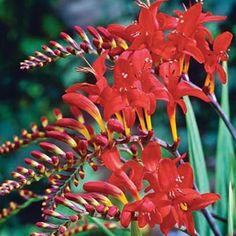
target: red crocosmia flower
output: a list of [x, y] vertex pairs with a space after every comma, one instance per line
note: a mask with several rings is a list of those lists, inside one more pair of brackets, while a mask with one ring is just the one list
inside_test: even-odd
[[213, 43], [213, 50], [210, 50], [209, 47], [205, 47], [203, 50], [205, 58], [205, 69], [208, 74], [206, 79], [205, 86], [206, 87], [210, 85], [210, 92], [214, 92], [214, 74], [217, 73], [219, 77], [220, 80], [223, 84], [226, 83], [226, 73], [220, 64], [220, 62], [228, 60], [228, 56], [227, 51], [231, 43], [233, 36], [230, 32], [225, 32], [217, 36]]
[[[171, 230], [176, 223], [180, 226], [185, 225], [188, 231], [189, 232], [194, 235], [194, 224], [192, 215], [192, 211], [201, 209], [213, 203], [220, 199], [219, 195], [211, 193], [203, 194], [198, 193], [197, 191], [193, 190], [193, 173], [190, 164], [186, 163], [181, 165], [177, 167], [175, 160], [167, 159], [162, 159], [159, 164], [158, 172], [159, 188], [158, 194], [165, 193], [165, 197], [160, 199], [163, 200], [165, 199], [170, 201], [167, 205], [160, 210], [163, 217], [163, 222], [160, 224], [162, 232], [166, 234]], [[157, 198], [153, 200], [158, 205], [160, 198], [157, 194]]]
[[166, 205], [169, 201], [160, 201], [158, 206], [154, 204], [152, 200], [153, 194], [149, 194], [140, 200], [130, 203], [126, 204], [122, 211], [121, 215], [121, 219], [120, 221], [122, 226], [127, 227], [129, 226], [131, 220], [135, 213], [137, 214], [137, 218], [138, 226], [141, 228], [146, 227], [144, 226], [149, 225], [152, 229], [156, 224], [160, 224], [162, 221], [162, 217], [160, 213], [160, 209], [162, 205]]
[[128, 27], [124, 27], [116, 24], [112, 24], [108, 26], [108, 31], [130, 42], [133, 42], [137, 36], [142, 35], [140, 36], [145, 37], [146, 33], [154, 32], [155, 30], [159, 29], [159, 24], [156, 18], [156, 13], [161, 4], [162, 4], [163, 0], [161, 1], [156, 1], [148, 7], [142, 7], [139, 14], [138, 21], [133, 24], [129, 25]]
[[[176, 48], [176, 53], [175, 57], [176, 59], [180, 58], [184, 58], [184, 54], [191, 56], [200, 63], [204, 63], [204, 57], [201, 51], [197, 46], [197, 42], [194, 38], [194, 34], [196, 31], [197, 26], [198, 28], [200, 16], [202, 11], [202, 7], [200, 3], [194, 5], [188, 9], [183, 13], [177, 12], [179, 19], [178, 24], [175, 31], [168, 35], [168, 39], [173, 43]], [[182, 73], [182, 68], [181, 71]]]
[[182, 192], [183, 196], [179, 197], [172, 201], [172, 205], [169, 209], [169, 214], [165, 217], [163, 217], [163, 221], [160, 225], [160, 227], [161, 231], [167, 235], [167, 234], [174, 226], [177, 222], [179, 228], [180, 227], [184, 224], [187, 229], [187, 230], [191, 235], [195, 235], [194, 222], [193, 215], [192, 217], [192, 212], [196, 210], [200, 210], [215, 202], [220, 199], [220, 196], [212, 193], [200, 194], [193, 190], [187, 192], [186, 190]]
[[163, 63], [160, 67], [160, 75], [164, 82], [168, 91], [169, 98], [168, 100], [167, 107], [167, 111], [170, 121], [171, 128], [174, 141], [174, 142], [178, 142], [178, 138], [176, 126], [176, 109], [177, 105], [179, 105], [185, 114], [187, 110], [187, 109], [185, 104], [183, 100], [183, 96], [192, 96], [197, 97], [206, 102], [210, 102], [207, 96], [202, 92], [202, 90], [189, 84], [188, 82], [180, 80], [180, 64], [177, 62], [165, 62], [167, 63]]
[[112, 174], [109, 180], [109, 182], [117, 186], [124, 191], [127, 190], [130, 192], [135, 199], [139, 199], [139, 192], [142, 188], [143, 171], [143, 167], [138, 163], [132, 160], [128, 161], [124, 164], [121, 162], [120, 157], [118, 150], [114, 147], [110, 149], [108, 149], [103, 152], [101, 157], [104, 163], [105, 167], [111, 171], [112, 171]]
[[126, 40], [131, 44], [128, 50], [136, 50], [145, 47], [152, 53], [155, 53], [152, 56], [156, 63], [158, 63], [160, 59], [172, 59], [174, 54], [176, 53], [176, 49], [175, 45], [171, 42], [165, 40], [164, 30], [171, 30], [176, 28], [178, 20], [176, 17], [169, 16], [163, 13], [156, 12], [164, 1], [156, 1], [148, 7], [141, 7], [137, 22], [134, 23], [125, 28], [125, 27], [117, 25], [112, 25], [108, 26], [108, 30], [112, 33]]
[[140, 109], [144, 109], [148, 116], [154, 113], [156, 106], [156, 100], [167, 100], [167, 92], [164, 87], [155, 77], [151, 72], [152, 62], [151, 56], [147, 49], [142, 49], [134, 52], [128, 51], [124, 52], [116, 62], [114, 69], [114, 85], [105, 89], [101, 95], [101, 104], [104, 109], [104, 116], [105, 120], [109, 119], [110, 117], [118, 112], [122, 111], [126, 124], [129, 128], [133, 126], [134, 122], [135, 122], [136, 112], [138, 113], [139, 119], [143, 119], [140, 115]]

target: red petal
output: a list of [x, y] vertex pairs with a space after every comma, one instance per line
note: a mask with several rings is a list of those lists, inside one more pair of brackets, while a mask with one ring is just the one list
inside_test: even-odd
[[171, 212], [163, 219], [163, 221], [160, 225], [160, 229], [166, 236], [172, 228], [173, 228], [176, 223], [176, 222]]
[[187, 108], [185, 103], [183, 99], [179, 99], [177, 102], [178, 104], [181, 108], [184, 114], [187, 112]]
[[120, 222], [123, 227], [127, 228], [129, 225], [131, 221], [132, 213], [130, 212], [125, 210], [125, 208], [124, 208], [121, 214], [121, 217]]
[[161, 159], [161, 149], [159, 144], [155, 142], [150, 142], [144, 149], [142, 153], [142, 159], [145, 169], [146, 169], [151, 172], [156, 171], [159, 164], [159, 162]]
[[101, 157], [103, 161], [105, 166], [110, 170], [114, 172], [115, 171], [121, 168], [123, 164], [122, 163], [120, 159], [120, 156], [118, 151], [114, 146], [113, 148], [106, 150], [103, 152]]
[[102, 130], [105, 130], [104, 124], [102, 118], [98, 109], [93, 102], [92, 102], [86, 97], [80, 94], [76, 93], [68, 93], [64, 95], [63, 96], [63, 100], [64, 102], [77, 107], [80, 109], [84, 110], [90, 114], [97, 122], [100, 126]]
[[123, 102], [122, 98], [118, 92], [118, 91], [109, 87], [107, 87], [102, 93], [101, 98], [102, 96], [101, 105], [103, 106], [104, 110], [104, 119], [107, 121], [111, 116], [117, 112], [122, 111], [120, 110], [124, 109], [125, 105]]
[[195, 45], [191, 43], [186, 43], [185, 45], [184, 52], [188, 55], [192, 56], [194, 59], [200, 63], [203, 63], [205, 60], [204, 56], [199, 48]]
[[134, 125], [136, 117], [135, 111], [132, 107], [128, 106], [129, 107], [125, 107], [123, 111], [124, 111], [125, 120], [128, 128], [130, 128]]
[[218, 194], [210, 193], [204, 193], [206, 194], [201, 194], [199, 198], [195, 199], [191, 202], [191, 206], [190, 207], [192, 211], [195, 210], [199, 210], [204, 208], [220, 199], [220, 196]]
[[185, 81], [181, 81], [178, 85], [178, 97], [180, 97], [180, 98], [187, 95], [189, 96], [193, 96], [198, 98], [206, 102], [209, 102], [209, 98], [205, 95], [203, 91], [197, 87], [195, 87], [191, 85], [187, 82]]
[[88, 182], [83, 185], [83, 189], [88, 192], [95, 192], [102, 193], [106, 195], [110, 195], [116, 197], [118, 197], [122, 195], [123, 193], [119, 188], [115, 186], [104, 181], [92, 181]]
[[93, 64], [93, 68], [95, 71], [97, 76], [96, 77], [98, 80], [99, 76], [103, 76], [106, 70], [105, 61], [105, 60], [107, 56], [108, 52], [104, 52], [106, 53], [101, 54], [95, 61]]
[[162, 191], [167, 192], [174, 187], [175, 187], [176, 183], [176, 179], [178, 176], [177, 168], [174, 162], [170, 159], [161, 159], [159, 163], [158, 176], [160, 187]]
[[[191, 36], [196, 29], [196, 26], [197, 24], [202, 11], [202, 6], [199, 2], [191, 7], [185, 12], [183, 14], [183, 19], [180, 19], [180, 22], [177, 27], [177, 31], [182, 33], [187, 37]], [[183, 23], [181, 23], [181, 20], [183, 20]]]
[[138, 76], [144, 72], [144, 71], [149, 70], [152, 66], [151, 56], [148, 50], [144, 48], [145, 49], [137, 50], [135, 51], [131, 57], [131, 61], [134, 68], [134, 73]]
[[229, 47], [231, 43], [233, 37], [232, 33], [231, 33], [227, 31], [217, 36], [214, 42], [213, 46], [213, 50], [219, 53], [222, 51], [225, 52]]
[[219, 76], [220, 81], [224, 84], [227, 82], [227, 76], [225, 71], [221, 65], [219, 64], [216, 65], [216, 70]]
[[189, 212], [185, 214], [185, 225], [187, 229], [187, 230], [191, 235], [195, 235], [195, 233], [194, 220], [191, 212]]
[[78, 83], [74, 84], [67, 89], [66, 92], [66, 93], [70, 93], [75, 92], [81, 90], [88, 94], [98, 94], [99, 92], [98, 87], [95, 85], [87, 83]]
[[144, 32], [153, 32], [159, 28], [159, 25], [155, 15], [152, 12], [149, 8], [145, 8], [143, 7], [140, 12], [138, 22]]
[[130, 105], [134, 108], [138, 107], [143, 108], [149, 112], [150, 104], [149, 96], [145, 93], [142, 91], [138, 89], [130, 89], [128, 92], [128, 96]]
[[177, 167], [178, 171], [181, 181], [179, 184], [181, 187], [182, 188], [193, 188], [193, 173], [191, 165], [188, 163], [185, 163], [181, 164], [178, 168]]
[[122, 170], [123, 170], [128, 173], [128, 175], [129, 177], [136, 186], [138, 190], [141, 190], [143, 186], [142, 182], [143, 180], [143, 168], [138, 162], [131, 160], [130, 160], [123, 165]]

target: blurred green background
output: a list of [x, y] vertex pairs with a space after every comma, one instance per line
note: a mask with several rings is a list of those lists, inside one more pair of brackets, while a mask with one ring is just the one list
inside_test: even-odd
[[[43, 68], [39, 68], [29, 71], [21, 71], [18, 64], [36, 50], [40, 50], [42, 44], [46, 44], [52, 39], [60, 41], [59, 32], [64, 31], [74, 35], [72, 28], [75, 24], [80, 26], [93, 25], [101, 25], [105, 26], [111, 23], [118, 23], [127, 24], [135, 19], [138, 9], [133, 0], [122, 0], [116, 1], [104, 0], [0, 0], [0, 107], [0, 143], [10, 139], [15, 134], [20, 134], [21, 128], [27, 128], [33, 122], [39, 123], [40, 117], [44, 115], [50, 118], [52, 114], [52, 109], [56, 107], [63, 108], [61, 97], [66, 87], [77, 81], [82, 81], [86, 79], [83, 74], [75, 73], [75, 67], [81, 65], [81, 61], [73, 56], [64, 60], [62, 59], [57, 62]], [[204, 150], [208, 161], [209, 173], [213, 173], [216, 148], [218, 118], [214, 111], [206, 104], [193, 100], [193, 103], [200, 129]], [[219, 32], [228, 30], [236, 34], [236, 2], [232, 0], [207, 0], [204, 4], [204, 9], [220, 15], [228, 15], [227, 21], [216, 24], [212, 23], [208, 26], [216, 36]], [[40, 203], [31, 208], [24, 210], [19, 216], [15, 216], [0, 227], [0, 235], [27, 235], [31, 230], [31, 224], [40, 218]], [[28, 155], [29, 150], [35, 148], [33, 146], [0, 158], [0, 182], [10, 177], [10, 172], [18, 165], [23, 163], [22, 159]], [[230, 52], [229, 77], [232, 122], [236, 127], [236, 82], [234, 76], [236, 72], [236, 44], [234, 39]], [[162, 105], [153, 120], [161, 139], [170, 140], [169, 130], [169, 126], [166, 116], [162, 114], [163, 109]], [[187, 152], [187, 142], [185, 122], [181, 113], [178, 120], [179, 133], [182, 138], [181, 151]], [[163, 4], [161, 9], [169, 13], [177, 8], [181, 9], [181, 1], [173, 0]], [[190, 75], [196, 80], [201, 80], [197, 67], [193, 64]], [[5, 199], [0, 199], [0, 209], [4, 207], [6, 203]], [[218, 99], [221, 89], [218, 83], [217, 92]]]

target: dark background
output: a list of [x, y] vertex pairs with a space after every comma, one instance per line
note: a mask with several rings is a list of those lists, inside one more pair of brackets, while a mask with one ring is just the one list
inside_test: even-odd
[[[0, 0], [0, 143], [4, 142], [9, 139], [15, 134], [20, 134], [21, 128], [27, 128], [33, 122], [39, 123], [40, 118], [43, 114], [51, 119], [53, 107], [63, 108], [61, 97], [66, 87], [75, 82], [86, 79], [83, 74], [75, 73], [75, 67], [81, 65], [81, 60], [71, 57], [57, 62], [43, 68], [39, 68], [29, 71], [21, 71], [18, 64], [36, 50], [40, 50], [42, 44], [47, 44], [51, 39], [59, 40], [59, 34], [62, 30], [74, 36], [72, 29], [74, 25], [84, 26], [89, 25], [101, 25], [105, 26], [111, 23], [118, 23], [127, 24], [135, 19], [138, 9], [133, 0], [122, 0], [116, 1], [104, 0]], [[206, 104], [193, 100], [195, 110], [201, 134], [204, 150], [208, 161], [209, 173], [214, 169], [214, 158], [216, 151], [216, 146], [218, 118], [214, 111]], [[225, 22], [216, 24], [212, 23], [208, 25], [214, 36], [223, 31], [228, 30], [236, 34], [236, 4], [234, 0], [207, 0], [204, 4], [204, 9], [219, 15], [229, 15]], [[19, 216], [15, 216], [0, 227], [0, 235], [27, 235], [31, 229], [30, 225], [40, 217], [40, 206], [36, 204], [34, 208], [24, 210]], [[231, 109], [231, 119], [236, 127], [236, 83], [235, 79], [236, 65], [236, 45], [234, 40], [230, 50], [229, 78]], [[33, 146], [0, 158], [0, 181], [10, 177], [10, 173], [17, 165], [22, 164], [22, 160]], [[157, 117], [154, 117], [154, 123], [161, 138], [170, 140], [168, 121], [160, 109]], [[180, 135], [182, 139], [181, 150], [186, 152], [187, 148], [185, 122], [181, 113], [178, 120]], [[161, 9], [168, 13], [177, 8], [181, 9], [181, 1], [173, 0], [163, 4]], [[191, 69], [191, 76], [197, 79], [201, 76], [197, 67], [193, 65]], [[221, 85], [217, 83], [217, 95], [220, 99]], [[0, 198], [0, 209], [5, 206], [6, 202]], [[214, 174], [211, 180], [214, 184]]]

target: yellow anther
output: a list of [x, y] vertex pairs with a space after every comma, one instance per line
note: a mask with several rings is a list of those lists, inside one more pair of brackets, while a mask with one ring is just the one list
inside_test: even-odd
[[187, 211], [188, 210], [188, 206], [186, 202], [182, 202], [184, 203], [180, 203], [180, 209], [184, 211]]

